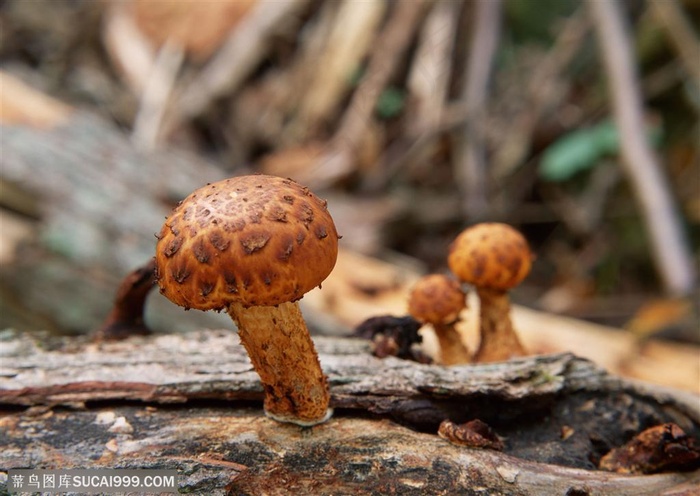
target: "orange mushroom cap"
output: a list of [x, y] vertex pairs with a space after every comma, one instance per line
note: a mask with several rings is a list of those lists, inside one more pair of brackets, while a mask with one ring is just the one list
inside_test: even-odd
[[533, 256], [526, 240], [521, 233], [508, 225], [500, 223], [481, 223], [466, 229], [454, 240], [449, 249], [448, 262], [451, 271], [461, 280], [477, 287], [505, 291], [519, 284], [530, 272]]
[[460, 313], [466, 306], [466, 295], [462, 290], [459, 283], [445, 275], [439, 274], [430, 274], [419, 279], [413, 287], [409, 297], [408, 310], [411, 315], [421, 322], [440, 325], [445, 324], [450, 324], [456, 321]]
[[232, 178], [207, 185], [193, 192], [174, 209], [160, 231], [156, 248], [157, 281], [163, 294], [179, 306], [204, 310], [220, 310], [235, 302], [246, 306], [272, 306], [300, 299], [305, 293], [317, 286], [330, 274], [336, 262], [339, 237], [325, 202], [293, 180], [267, 175], [251, 175]]

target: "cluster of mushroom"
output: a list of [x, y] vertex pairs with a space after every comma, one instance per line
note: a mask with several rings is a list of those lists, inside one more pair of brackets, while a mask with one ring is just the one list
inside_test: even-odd
[[[513, 328], [510, 316], [510, 304], [508, 291], [519, 284], [529, 273], [533, 258], [527, 242], [520, 232], [505, 224], [499, 223], [481, 223], [466, 229], [456, 238], [449, 248], [448, 265], [451, 271], [461, 282], [469, 284], [475, 288], [480, 301], [480, 345], [473, 357], [474, 362], [494, 362], [524, 355], [525, 351]], [[418, 320], [434, 327], [440, 347], [441, 362], [446, 365], [468, 363], [473, 360], [454, 325], [458, 322], [459, 314], [466, 306], [465, 295], [458, 281], [444, 275], [431, 274], [420, 279], [413, 288], [409, 298], [409, 313]]]
[[[308, 426], [326, 421], [331, 415], [329, 387], [297, 302], [306, 292], [320, 285], [336, 264], [339, 237], [325, 202], [293, 180], [266, 175], [252, 175], [232, 178], [207, 185], [193, 192], [173, 210], [157, 236], [155, 264], [155, 279], [163, 295], [186, 309], [226, 311], [237, 325], [241, 342], [246, 349], [264, 387], [264, 410], [274, 420]], [[481, 345], [475, 356], [476, 361], [494, 361], [524, 354], [510, 323], [507, 290], [520, 282], [530, 270], [531, 256], [526, 242], [518, 232], [502, 224], [482, 224], [464, 231], [451, 246], [448, 262], [452, 271], [460, 280], [474, 285], [481, 299]], [[453, 326], [467, 303], [459, 282], [442, 275], [431, 275], [417, 283], [410, 301], [411, 312], [418, 320], [434, 325], [441, 345], [443, 361], [449, 364], [468, 362], [471, 356]]]

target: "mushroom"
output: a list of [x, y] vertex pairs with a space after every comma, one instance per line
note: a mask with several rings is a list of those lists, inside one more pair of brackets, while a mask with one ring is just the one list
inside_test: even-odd
[[482, 223], [468, 228], [458, 235], [450, 247], [448, 261], [449, 268], [461, 281], [469, 283], [475, 287], [480, 300], [480, 329], [481, 341], [475, 356], [476, 362], [493, 362], [524, 355], [525, 351], [514, 331], [510, 317], [510, 303], [507, 291], [521, 282], [529, 272], [533, 257], [526, 240], [517, 230], [505, 224], [497, 223]]
[[409, 314], [421, 322], [431, 324], [435, 331], [440, 347], [441, 362], [446, 365], [467, 363], [471, 361], [469, 351], [462, 341], [461, 337], [454, 325], [458, 321], [460, 312], [466, 307], [466, 296], [457, 281], [441, 274], [430, 274], [419, 279], [413, 287], [409, 296], [408, 308]]
[[309, 426], [324, 422], [331, 416], [329, 387], [298, 304], [305, 293], [320, 285], [333, 269], [337, 256], [339, 237], [325, 202], [294, 181], [266, 175], [252, 175], [232, 178], [207, 185], [193, 192], [173, 210], [160, 231], [156, 249], [156, 278], [162, 294], [185, 309], [225, 310], [237, 325], [240, 338], [264, 387], [264, 406], [266, 414], [277, 421]]

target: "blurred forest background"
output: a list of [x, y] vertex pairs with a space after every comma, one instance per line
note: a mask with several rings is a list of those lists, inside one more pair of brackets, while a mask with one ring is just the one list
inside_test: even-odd
[[[485, 219], [509, 223], [524, 232], [537, 256], [532, 275], [514, 293], [515, 301], [533, 308], [627, 329], [639, 335], [657, 334], [698, 343], [697, 267], [700, 256], [700, 0], [634, 0], [597, 2], [573, 0], [405, 1], [240, 0], [178, 1], [7, 0], [0, 3], [0, 80], [2, 131], [0, 157], [0, 328], [43, 329], [75, 334], [93, 331], [107, 314], [120, 279], [152, 256], [156, 232], [174, 203], [208, 181], [257, 171], [293, 178], [327, 198], [347, 250], [384, 260], [401, 272], [445, 271], [448, 244], [465, 226]], [[184, 330], [196, 325], [231, 325], [223, 316], [181, 311], [155, 294], [149, 320], [158, 331]]]

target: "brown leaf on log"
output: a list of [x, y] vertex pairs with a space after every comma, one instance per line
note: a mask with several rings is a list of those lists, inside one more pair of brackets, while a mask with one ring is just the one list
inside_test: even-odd
[[695, 438], [686, 434], [679, 426], [673, 423], [669, 423], [649, 428], [639, 434], [623, 446], [612, 450], [600, 460], [600, 469], [619, 473], [634, 474], [650, 474], [669, 471], [695, 470], [700, 467], [700, 446]]
[[456, 424], [447, 419], [440, 424], [438, 431], [438, 435], [442, 438], [447, 440], [453, 444], [472, 448], [491, 449], [499, 451], [503, 450], [504, 446], [503, 442], [490, 426], [479, 419], [475, 419], [463, 424]]

